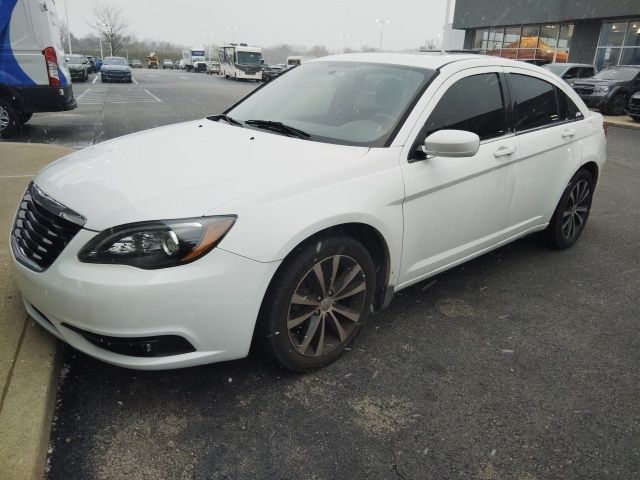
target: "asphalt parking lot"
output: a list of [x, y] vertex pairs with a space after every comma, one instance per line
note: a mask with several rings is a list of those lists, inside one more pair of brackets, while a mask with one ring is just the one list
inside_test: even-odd
[[[48, 479], [384, 479], [463, 478], [486, 479], [621, 479], [640, 478], [640, 340], [638, 336], [640, 276], [640, 186], [639, 131], [610, 128], [608, 140], [608, 162], [600, 180], [589, 222], [577, 246], [564, 252], [545, 250], [529, 237], [398, 293], [388, 310], [370, 318], [348, 353], [328, 368], [306, 375], [289, 374], [265, 362], [257, 353], [241, 361], [166, 372], [129, 371], [100, 363], [66, 346], [49, 460]], [[150, 77], [148, 90], [165, 102], [173, 88], [150, 87], [159, 77]], [[210, 105], [230, 103], [235, 95], [224, 89], [225, 98], [209, 98]], [[203, 116], [210, 108], [193, 100], [193, 109]], [[226, 82], [200, 75], [194, 82]], [[124, 127], [111, 126], [109, 136]], [[145, 112], [156, 104], [142, 105]], [[249, 83], [234, 88], [254, 88]]]
[[99, 74], [92, 74], [88, 82], [75, 82], [72, 87], [79, 107], [67, 112], [35, 114], [18, 136], [10, 141], [53, 143], [72, 147], [81, 148], [123, 135], [150, 128], [199, 118], [223, 111], [260, 84], [252, 82], [237, 82], [214, 76], [177, 70], [161, 70], [133, 69], [134, 83], [101, 83]]

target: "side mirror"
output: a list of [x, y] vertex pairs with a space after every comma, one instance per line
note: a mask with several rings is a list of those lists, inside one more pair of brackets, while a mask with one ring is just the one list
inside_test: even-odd
[[478, 135], [469, 131], [457, 130], [440, 130], [433, 133], [427, 137], [423, 145], [419, 147], [422, 152], [429, 156], [446, 157], [469, 157], [473, 156], [478, 152], [480, 139]]

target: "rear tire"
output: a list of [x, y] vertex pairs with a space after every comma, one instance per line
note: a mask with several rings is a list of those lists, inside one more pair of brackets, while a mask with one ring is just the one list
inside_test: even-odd
[[357, 335], [363, 322], [367, 319], [373, 300], [376, 283], [375, 276], [375, 267], [370, 255], [362, 244], [347, 236], [320, 238], [299, 247], [287, 258], [274, 277], [265, 295], [257, 323], [255, 339], [274, 362], [292, 371], [303, 372], [324, 366], [337, 359]]
[[630, 117], [631, 117], [633, 121], [638, 122], [640, 122], [640, 116], [638, 115], [630, 115]]
[[572, 178], [565, 189], [556, 208], [547, 228], [543, 233], [543, 237], [550, 248], [561, 250], [571, 247], [577, 240], [585, 227], [590, 211], [592, 201], [594, 185], [592, 175], [586, 170], [581, 168]]
[[19, 131], [21, 124], [20, 120], [21, 114], [19, 111], [9, 99], [5, 98], [0, 98], [0, 138], [8, 138], [14, 135]]

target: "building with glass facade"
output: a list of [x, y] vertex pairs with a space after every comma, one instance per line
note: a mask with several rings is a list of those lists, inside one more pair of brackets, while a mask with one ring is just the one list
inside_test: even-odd
[[594, 0], [456, 0], [453, 27], [465, 30], [464, 48], [491, 55], [542, 63], [584, 63], [593, 64], [599, 69], [614, 65], [640, 65], [640, 0], [611, 1]]

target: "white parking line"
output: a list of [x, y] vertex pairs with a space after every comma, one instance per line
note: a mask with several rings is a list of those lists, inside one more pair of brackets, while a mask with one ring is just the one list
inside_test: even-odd
[[181, 76], [178, 78], [183, 79], [190, 79], [194, 77], [189, 77]]
[[135, 78], [132, 78], [133, 83], [137, 85], [138, 83]]
[[79, 101], [84, 95], [90, 91], [92, 90], [90, 88], [88, 89], [81, 94], [76, 98], [76, 101]]
[[159, 75], [153, 74], [150, 74], [146, 76], [150, 77], [156, 77]]
[[35, 175], [2, 175], [0, 178], [30, 178], [34, 176]]
[[92, 82], [92, 84], [95, 84], [96, 83], [98, 79], [98, 75], [97, 74]]
[[146, 89], [144, 89], [147, 94], [148, 94], [158, 102], [162, 102], [159, 98], [154, 95]]

